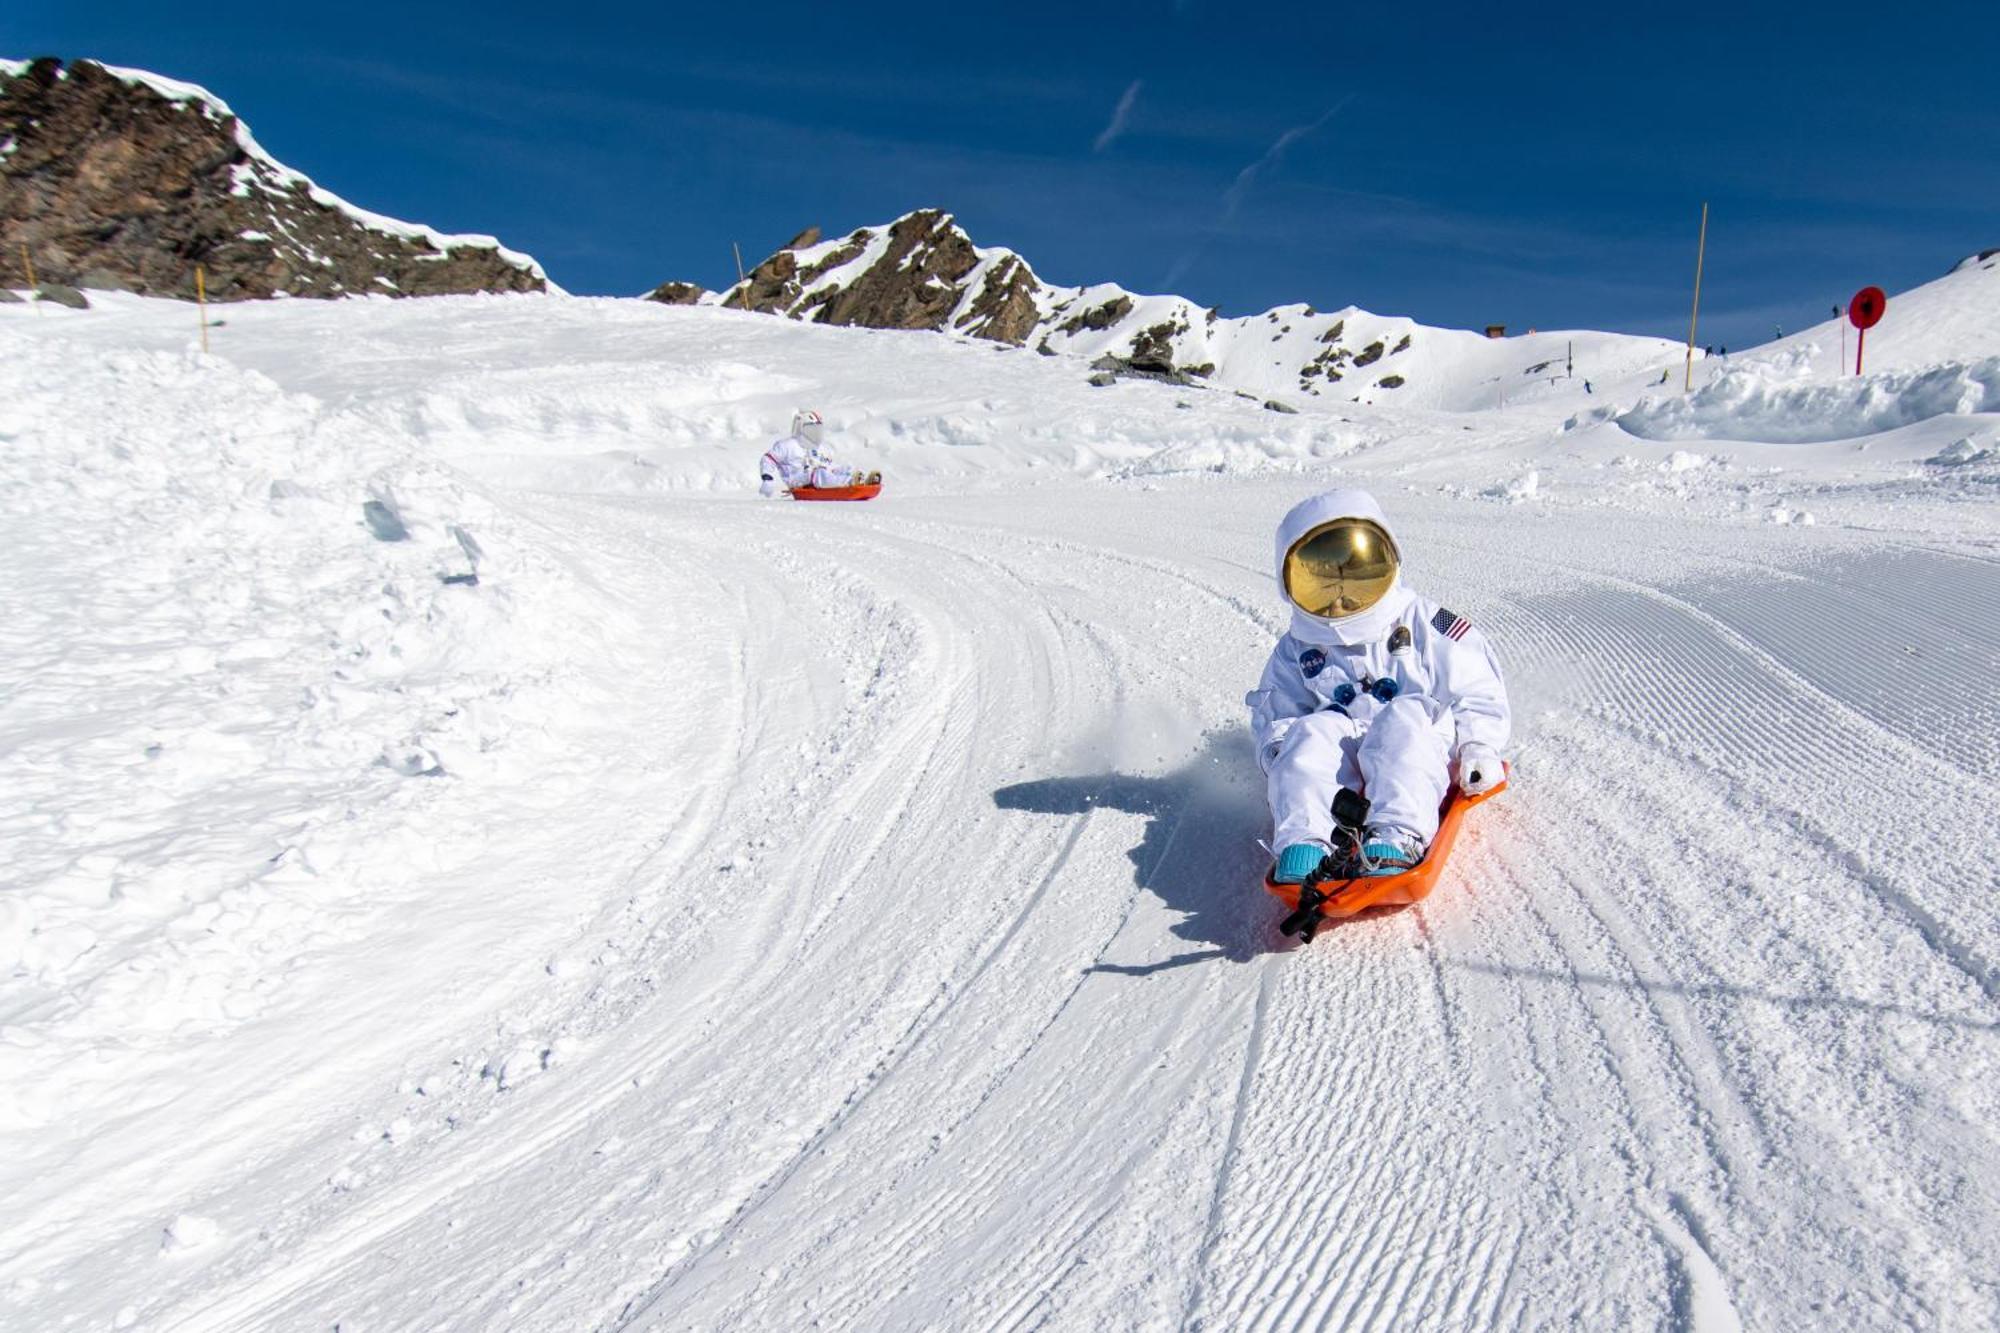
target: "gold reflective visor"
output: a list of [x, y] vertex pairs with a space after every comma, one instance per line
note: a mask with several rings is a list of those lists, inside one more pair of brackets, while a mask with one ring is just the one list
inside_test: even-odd
[[1390, 537], [1380, 526], [1370, 520], [1345, 518], [1316, 527], [1291, 547], [1284, 560], [1283, 573], [1285, 592], [1294, 603], [1311, 615], [1334, 620], [1366, 611], [1382, 599], [1395, 583], [1399, 558]]

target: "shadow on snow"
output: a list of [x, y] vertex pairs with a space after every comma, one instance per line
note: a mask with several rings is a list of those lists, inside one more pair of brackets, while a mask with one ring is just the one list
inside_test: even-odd
[[1185, 918], [1172, 928], [1175, 936], [1206, 948], [1141, 966], [1099, 964], [1089, 970], [1139, 976], [1209, 961], [1244, 962], [1287, 945], [1275, 932], [1276, 904], [1260, 887], [1269, 859], [1256, 840], [1269, 827], [1262, 781], [1254, 761], [1247, 731], [1237, 728], [1211, 734], [1194, 758], [1169, 775], [1150, 777], [1113, 773], [1040, 779], [1002, 787], [993, 794], [998, 808], [1072, 817], [1103, 808], [1147, 816], [1143, 840], [1128, 853], [1137, 886]]

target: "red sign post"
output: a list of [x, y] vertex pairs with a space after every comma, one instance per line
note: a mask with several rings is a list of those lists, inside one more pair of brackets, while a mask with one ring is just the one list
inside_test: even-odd
[[1863, 355], [1866, 331], [1878, 323], [1886, 309], [1887, 297], [1880, 287], [1869, 286], [1856, 293], [1850, 302], [1848, 309], [1848, 320], [1858, 329], [1856, 365], [1855, 375], [1859, 376], [1862, 372]]

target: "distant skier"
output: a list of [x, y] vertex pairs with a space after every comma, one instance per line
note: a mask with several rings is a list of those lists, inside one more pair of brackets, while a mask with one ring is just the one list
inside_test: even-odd
[[1590, 381], [1587, 378], [1584, 382], [1584, 387], [1587, 394], [1591, 394], [1594, 392]]
[[[1278, 581], [1291, 607], [1291, 629], [1279, 640], [1256, 689], [1246, 696], [1273, 819], [1278, 883], [1303, 883], [1331, 853], [1343, 878], [1401, 873], [1420, 863], [1438, 826], [1440, 805], [1453, 779], [1468, 795], [1488, 791], [1505, 778], [1501, 755], [1510, 735], [1510, 710], [1498, 665], [1482, 634], [1463, 618], [1402, 585], [1400, 549], [1379, 506], [1365, 490], [1334, 490], [1296, 505], [1279, 525], [1275, 550]], [[1343, 785], [1369, 800], [1368, 822], [1358, 845], [1335, 849], [1334, 799]]]
[[801, 488], [832, 489], [881, 480], [878, 472], [863, 476], [857, 469], [833, 464], [831, 450], [824, 445], [824, 422], [819, 412], [802, 408], [793, 417], [789, 435], [773, 443], [760, 459], [760, 494], [767, 497]]

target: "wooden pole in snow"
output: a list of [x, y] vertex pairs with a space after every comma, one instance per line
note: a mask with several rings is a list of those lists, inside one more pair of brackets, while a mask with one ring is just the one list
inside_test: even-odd
[[1699, 301], [1703, 266], [1705, 255], [1705, 237], [1708, 212], [1708, 203], [1703, 201], [1693, 305], [1686, 357], [1684, 392], [1691, 392], [1692, 356], [1698, 322]]
[[35, 302], [39, 315], [41, 303], [36, 277], [26, 243], [22, 242], [19, 247], [22, 262], [28, 281], [29, 299]]
[[196, 274], [197, 300], [201, 334], [201, 345], [204, 356], [209, 352], [208, 327], [205, 310], [205, 280], [204, 267], [197, 263]]

